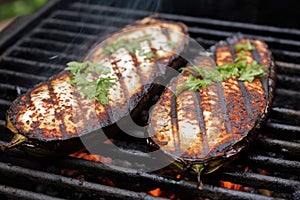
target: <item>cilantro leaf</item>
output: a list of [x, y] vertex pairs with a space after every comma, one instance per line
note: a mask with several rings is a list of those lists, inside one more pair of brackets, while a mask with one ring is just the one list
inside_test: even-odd
[[222, 81], [222, 77], [220, 73], [217, 69], [213, 68], [202, 67], [196, 66], [192, 66], [191, 69], [192, 69], [200, 76], [204, 78], [202, 79], [210, 80], [215, 82], [219, 82]]
[[137, 51], [141, 51], [141, 48], [140, 43], [144, 41], [148, 41], [153, 40], [153, 37], [150, 35], [146, 35], [144, 36], [143, 36], [133, 39], [130, 42], [125, 40], [126, 39], [122, 38], [113, 43], [106, 46], [105, 46], [104, 50], [104, 54], [110, 54], [115, 52], [119, 49], [123, 48], [127, 50], [128, 52], [132, 54], [136, 52]]
[[87, 63], [82, 63], [73, 61], [68, 63], [67, 62], [67, 67], [64, 69], [69, 71], [73, 74], [76, 74], [80, 72], [82, 70], [87, 66]]
[[[221, 66], [217, 66], [216, 68], [209, 68], [201, 66], [191, 66], [187, 68], [181, 68], [181, 70], [190, 72], [190, 74], [186, 82], [180, 86], [178, 88], [175, 94], [178, 94], [184, 90], [188, 90], [197, 91], [200, 87], [205, 88], [210, 85], [214, 82], [218, 82], [235, 77], [240, 81], [245, 81], [252, 82], [255, 78], [260, 77], [265, 75], [266, 69], [263, 65], [259, 65], [255, 60], [248, 64], [247, 59], [247, 52], [239, 52], [233, 63], [229, 63]], [[234, 47], [236, 51], [244, 50], [251, 51], [255, 49], [251, 44], [249, 40], [244, 44], [239, 44]]]
[[252, 45], [250, 41], [251, 40], [247, 40], [245, 44], [237, 44], [234, 46], [234, 50], [237, 51], [245, 50], [247, 51], [251, 51], [255, 49], [255, 46]]
[[187, 90], [197, 91], [200, 87], [205, 88], [207, 87], [207, 82], [205, 80], [196, 78], [196, 77], [190, 74], [188, 78], [185, 83], [184, 83], [177, 88], [175, 92], [175, 95], [177, 95], [182, 92], [182, 91]]
[[[85, 96], [89, 99], [94, 99], [99, 100], [101, 104], [106, 105], [110, 102], [109, 101], [107, 97], [110, 87], [112, 87], [115, 83], [116, 78], [104, 77], [101, 76], [106, 75], [110, 73], [111, 71], [109, 67], [98, 64], [93, 63], [89, 61], [81, 62], [83, 63], [73, 61], [73, 62], [66, 63], [68, 67], [64, 70], [70, 71], [72, 75], [70, 82], [71, 85], [76, 86], [77, 86], [78, 90], [81, 94]], [[88, 79], [89, 74], [95, 74], [93, 73], [99, 74], [99, 77], [93, 78], [92, 80]]]
[[241, 76], [237, 79], [241, 81], [245, 81], [252, 82], [256, 77], [260, 77], [264, 75], [266, 70], [266, 68], [264, 66], [260, 65], [258, 65], [256, 61], [253, 61], [251, 65], [252, 66], [248, 66], [241, 71]]
[[222, 77], [222, 80], [228, 79], [232, 77], [238, 77], [239, 75], [239, 71], [237, 67], [232, 63], [230, 63], [220, 66], [218, 66], [217, 69], [220, 73]]

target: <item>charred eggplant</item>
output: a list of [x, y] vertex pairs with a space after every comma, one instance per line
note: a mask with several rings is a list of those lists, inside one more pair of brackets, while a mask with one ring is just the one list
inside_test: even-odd
[[[175, 68], [179, 67], [178, 54], [183, 51], [188, 42], [187, 35], [187, 27], [181, 23], [165, 22], [150, 18], [146, 18], [135, 25], [129, 26], [110, 36], [103, 42], [97, 45], [85, 56], [84, 63], [70, 63], [67, 71], [64, 71], [37, 85], [26, 93], [15, 100], [7, 112], [7, 127], [13, 132], [13, 138], [11, 142], [2, 146], [2, 150], [20, 146], [33, 154], [42, 155], [60, 155], [70, 153], [82, 148], [79, 137], [86, 137], [90, 134], [100, 129], [111, 127], [119, 120], [138, 109], [143, 103], [142, 99], [152, 88], [155, 79], [165, 74], [167, 66]], [[93, 89], [93, 84], [98, 92], [98, 85], [103, 83], [102, 87], [109, 86], [104, 93], [98, 93], [89, 97], [90, 92], [86, 88]], [[103, 75], [103, 79], [96, 79]], [[102, 65], [108, 69], [103, 70]]]
[[246, 39], [239, 33], [238, 35], [221, 42], [210, 48], [213, 57], [198, 57], [195, 62], [195, 66], [190, 65], [185, 68], [181, 74], [171, 80], [158, 101], [152, 108], [149, 118], [147, 132], [149, 136], [149, 144], [161, 150], [173, 160], [173, 165], [180, 169], [189, 169], [199, 174], [214, 172], [227, 161], [236, 156], [255, 137], [255, 133], [265, 119], [270, 109], [275, 85], [275, 67], [266, 44], [258, 40]]

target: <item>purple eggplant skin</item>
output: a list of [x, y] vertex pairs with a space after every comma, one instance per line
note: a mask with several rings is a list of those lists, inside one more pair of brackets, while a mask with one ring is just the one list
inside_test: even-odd
[[[226, 163], [231, 161], [238, 156], [238, 153], [247, 147], [252, 140], [256, 137], [257, 131], [266, 120], [271, 108], [274, 95], [276, 76], [276, 68], [271, 53], [264, 42], [258, 40], [245, 38], [240, 33], [224, 41], [222, 41], [211, 47], [209, 51], [213, 54], [212, 59], [207, 57], [195, 58], [196, 65], [208, 68], [212, 68], [230, 63], [234, 63], [237, 55], [243, 51], [246, 55], [248, 64], [254, 61], [266, 67], [266, 72], [264, 76], [255, 78], [253, 82], [239, 81], [235, 76], [221, 82], [215, 82], [205, 88], [201, 88], [197, 91], [186, 90], [176, 95], [173, 93], [189, 78], [190, 71], [184, 71], [172, 80], [160, 97], [158, 101], [151, 109], [148, 122], [147, 133], [149, 137], [148, 142], [152, 150], [159, 149], [170, 157], [170, 162], [173, 161], [172, 166], [179, 170], [188, 169], [199, 175], [213, 172]], [[248, 41], [256, 48], [253, 50], [235, 50], [235, 44], [244, 44]]]
[[[120, 31], [111, 35], [103, 42], [97, 45], [88, 53], [83, 61], [90, 61], [90, 62], [108, 66], [111, 72], [107, 75], [115, 79], [115, 83], [110, 89], [107, 97], [109, 101], [108, 105], [104, 105], [95, 99], [89, 99], [76, 90], [75, 86], [71, 84], [72, 74], [68, 71], [64, 71], [35, 86], [25, 94], [18, 97], [12, 104], [7, 113], [7, 128], [11, 131], [13, 139], [10, 143], [0, 146], [3, 151], [17, 146], [32, 154], [40, 156], [51, 156], [66, 155], [75, 152], [85, 147], [81, 142], [81, 138], [94, 140], [93, 137], [99, 137], [103, 131], [109, 134], [117, 129], [116, 122], [131, 115], [134, 118], [141, 109], [148, 104], [149, 95], [153, 94], [158, 88], [154, 83], [159, 79], [166, 76], [167, 68], [170, 67], [176, 69], [183, 66], [184, 61], [180, 58], [179, 54], [187, 48], [188, 40], [187, 28], [184, 24], [177, 22], [167, 22], [158, 20], [151, 17], [142, 20], [134, 25], [126, 27]], [[139, 48], [139, 52], [132, 52], [126, 46], [140, 39]], [[101, 75], [96, 73], [91, 73], [91, 77]], [[173, 45], [166, 45], [170, 43], [171, 41]], [[115, 48], [119, 45], [123, 47]]]

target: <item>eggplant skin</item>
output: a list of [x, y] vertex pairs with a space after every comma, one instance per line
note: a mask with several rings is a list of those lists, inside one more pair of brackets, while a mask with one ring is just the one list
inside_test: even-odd
[[[201, 88], [195, 92], [188, 90], [183, 91], [175, 96], [173, 92], [188, 79], [189, 72], [185, 71], [171, 80], [170, 84], [168, 85], [158, 101], [151, 109], [148, 124], [147, 134], [149, 135], [149, 144], [153, 147], [159, 148], [173, 160], [175, 160], [174, 165], [182, 169], [190, 168], [197, 172], [209, 173], [217, 169], [232, 158], [236, 157], [239, 152], [246, 147], [251, 140], [255, 137], [256, 131], [265, 120], [269, 112], [274, 93], [276, 75], [274, 63], [270, 52], [264, 42], [258, 40], [250, 39], [251, 44], [255, 46], [255, 50], [251, 51], [246, 51], [247, 55], [247, 61], [249, 64], [254, 60], [266, 67], [266, 73], [264, 77], [257, 78], [252, 82], [243, 82], [239, 81], [234, 77], [219, 83], [214, 83], [205, 88]], [[243, 37], [240, 33], [224, 41], [222, 41], [209, 49], [214, 58], [203, 57], [195, 59], [195, 66], [214, 67], [214, 63], [218, 66], [234, 62], [237, 53], [234, 49], [234, 44], [244, 44], [248, 39]]]
[[[135, 112], [148, 103], [143, 99], [153, 88], [154, 82], [159, 78], [165, 76], [167, 67], [177, 68], [181, 67], [182, 61], [178, 56], [186, 47], [188, 43], [188, 39], [187, 28], [184, 24], [175, 22], [166, 22], [151, 18], [147, 18], [134, 25], [128, 26], [118, 32], [111, 35], [103, 42], [94, 46], [92, 50], [88, 52], [84, 60], [88, 60], [93, 63], [97, 63], [110, 67], [111, 73], [107, 75], [116, 79], [116, 84], [110, 88], [108, 96], [109, 104], [105, 106], [98, 101], [89, 99], [76, 90], [76, 88], [70, 84], [71, 75], [68, 71], [64, 71], [35, 86], [25, 94], [17, 98], [13, 103], [7, 112], [7, 127], [16, 135], [23, 136], [28, 140], [21, 145], [29, 149], [48, 149], [45, 154], [51, 154], [51, 150], [56, 153], [60, 151], [70, 153], [69, 150], [76, 149], [77, 144], [71, 149], [72, 143], [82, 137], [101, 129], [109, 129], [119, 120]], [[150, 36], [151, 40], [143, 41], [139, 44], [142, 52], [146, 53], [150, 51], [156, 56], [150, 59], [138, 53], [131, 53], [124, 48], [117, 49], [115, 52], [105, 53], [105, 47], [113, 45], [121, 39], [129, 43], [140, 37]], [[12, 145], [7, 145], [1, 148], [6, 149], [13, 147]], [[170, 40], [173, 45], [167, 45]]]

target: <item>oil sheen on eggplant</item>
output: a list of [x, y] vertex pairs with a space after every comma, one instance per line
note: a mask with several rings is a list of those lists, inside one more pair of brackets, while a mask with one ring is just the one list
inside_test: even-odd
[[[70, 82], [71, 76], [70, 72], [64, 71], [35, 86], [25, 94], [18, 97], [13, 103], [7, 112], [7, 127], [12, 131], [13, 137], [11, 142], [2, 146], [1, 149], [4, 150], [18, 146], [31, 153], [40, 156], [51, 156], [64, 155], [77, 151], [82, 148], [80, 137], [87, 137], [101, 129], [111, 129], [117, 121], [129, 115], [138, 111], [146, 102], [143, 98], [154, 88], [153, 84], [156, 79], [165, 75], [167, 67], [178, 68], [182, 61], [179, 57], [180, 52], [184, 50], [188, 42], [187, 31], [187, 27], [181, 23], [169, 22], [161, 21], [150, 17], [142, 20], [134, 25], [126, 27], [120, 31], [109, 36], [105, 41], [95, 46], [91, 51], [87, 53], [84, 60], [99, 64], [104, 64], [111, 69], [110, 77], [115, 79], [116, 84], [111, 87], [108, 94], [109, 104], [104, 106], [96, 100], [87, 98], [74, 89]], [[115, 49], [109, 53], [105, 53], [107, 46], [113, 45], [121, 39], [129, 44], [136, 39], [143, 37], [148, 37], [148, 40], [140, 42], [140, 49], [146, 51], [151, 51], [151, 55], [156, 55], [150, 59], [136, 52], [132, 53], [125, 48]], [[167, 44], [172, 41], [172, 45]]]
[[[158, 101], [151, 109], [148, 123], [147, 134], [149, 134], [149, 143], [152, 147], [160, 149], [174, 161], [171, 166], [175, 167], [180, 170], [188, 169], [199, 175], [212, 172], [237, 155], [255, 136], [256, 130], [266, 118], [272, 101], [275, 84], [275, 67], [269, 50], [264, 42], [258, 40], [246, 39], [240, 33], [224, 41], [220, 42], [211, 48], [212, 58], [206, 57], [200, 57], [196, 59], [194, 65], [210, 68], [223, 65], [229, 63], [233, 63], [237, 55], [242, 51], [246, 52], [247, 64], [255, 60], [266, 68], [266, 72], [264, 76], [259, 78], [255, 78], [253, 82], [239, 81], [234, 77], [221, 82], [215, 82], [205, 88], [201, 88], [197, 91], [185, 90], [176, 95], [174, 93], [188, 78], [190, 72], [184, 71], [179, 75], [171, 80], [170, 84], [168, 85]], [[239, 44], [245, 44], [248, 40], [256, 49], [252, 51], [247, 51], [243, 50], [239, 51], [234, 50], [234, 45]]]

